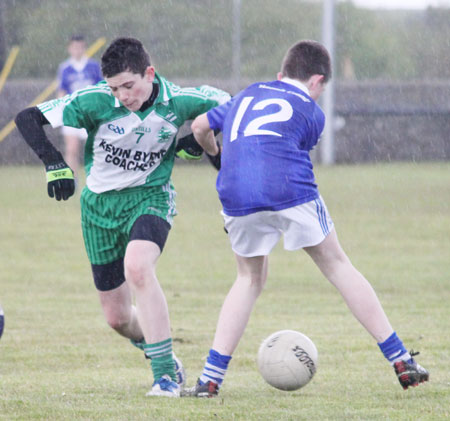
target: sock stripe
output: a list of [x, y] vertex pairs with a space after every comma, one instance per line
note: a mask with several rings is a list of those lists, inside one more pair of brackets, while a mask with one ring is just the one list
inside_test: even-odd
[[151, 344], [146, 344], [144, 347], [144, 351], [147, 357], [151, 358], [151, 367], [153, 372], [154, 380], [158, 381], [162, 376], [167, 375], [174, 381], [176, 381], [175, 364], [173, 359], [172, 342], [172, 338], [169, 338], [163, 341]]
[[406, 350], [402, 352], [402, 350], [398, 350], [398, 351], [393, 353], [393, 354], [388, 355], [388, 360], [391, 361], [397, 358], [398, 357], [399, 357], [406, 352]]
[[207, 371], [213, 372], [223, 376], [226, 372], [227, 370], [226, 368], [224, 369], [211, 364], [207, 362], [204, 367], [204, 370]]
[[410, 355], [404, 346], [402, 341], [397, 335], [394, 331], [393, 334], [383, 342], [378, 344], [378, 345], [384, 356], [388, 361], [392, 364], [400, 360], [407, 360], [411, 358]]
[[203, 384], [212, 381], [220, 386], [222, 383], [228, 367], [228, 365], [232, 357], [230, 356], [223, 355], [212, 349], [211, 349], [203, 370], [202, 374], [200, 377], [200, 382]]
[[152, 359], [158, 358], [171, 354], [171, 352], [172, 351], [168, 350], [164, 352], [156, 353], [146, 352], [145, 354]]
[[211, 378], [218, 379], [223, 379], [225, 374], [226, 373], [218, 373], [214, 371], [210, 370], [204, 369], [203, 374]]
[[172, 339], [170, 338], [166, 340], [158, 343], [152, 344], [148, 344], [144, 345], [144, 351], [147, 356], [151, 358], [156, 358], [164, 356], [170, 354], [172, 354]]
[[171, 347], [173, 345], [171, 344], [166, 344], [162, 346], [153, 347], [149, 347], [145, 346], [144, 348], [148, 351], [156, 352], [160, 352], [165, 350]]
[[165, 340], [160, 342], [150, 344], [148, 343], [147, 342], [144, 346], [147, 348], [156, 348], [166, 346], [172, 344], [172, 338], [169, 338]]

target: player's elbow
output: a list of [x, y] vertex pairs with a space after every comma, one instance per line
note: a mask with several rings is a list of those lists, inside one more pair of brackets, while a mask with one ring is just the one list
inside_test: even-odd
[[23, 123], [25, 121], [29, 118], [30, 110], [29, 108], [28, 108], [21, 111], [16, 115], [15, 120], [14, 120], [17, 127], [20, 127]]
[[39, 118], [41, 113], [37, 107], [30, 107], [21, 111], [16, 115], [15, 120], [14, 119], [16, 125], [19, 129], [24, 126], [26, 126], [28, 122], [33, 121], [38, 121], [41, 119]]
[[191, 125], [191, 129], [193, 134], [197, 141], [204, 138], [210, 130], [209, 123], [205, 113], [195, 118]]

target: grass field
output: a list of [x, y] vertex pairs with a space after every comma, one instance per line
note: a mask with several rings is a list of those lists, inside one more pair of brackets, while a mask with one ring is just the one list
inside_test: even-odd
[[[218, 400], [145, 398], [153, 379], [141, 353], [107, 327], [101, 312], [84, 249], [79, 224], [79, 203], [77, 198], [61, 203], [47, 198], [43, 169], [35, 167], [0, 168], [0, 302], [5, 310], [6, 328], [0, 343], [0, 420], [356, 420], [442, 420], [450, 418], [450, 167], [449, 163], [432, 164], [394, 164], [363, 166], [318, 167], [316, 171], [320, 188], [334, 221], [342, 244], [354, 263], [372, 283], [393, 325], [408, 347], [421, 351], [418, 361], [430, 371], [430, 383], [404, 392], [373, 340], [353, 318], [338, 294], [325, 280], [304, 252], [288, 253], [278, 247], [271, 257], [267, 287], [257, 304], [246, 332], [236, 352]], [[234, 260], [224, 233], [214, 186], [214, 169], [194, 164], [176, 166], [173, 180], [178, 190], [178, 215], [159, 265], [158, 275], [168, 298], [176, 352], [187, 368], [189, 385], [194, 384], [211, 343], [220, 306], [235, 276]], [[256, 355], [260, 342], [272, 332], [281, 329], [294, 329], [306, 333], [315, 343], [319, 352], [319, 370], [309, 385], [297, 392], [282, 392], [268, 386], [257, 372]]]

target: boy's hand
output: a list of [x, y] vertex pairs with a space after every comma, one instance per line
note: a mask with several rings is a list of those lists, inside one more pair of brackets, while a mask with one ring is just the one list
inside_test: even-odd
[[219, 150], [217, 154], [213, 156], [213, 155], [206, 154], [208, 158], [211, 163], [216, 169], [218, 172], [221, 168], [221, 147], [218, 141], [216, 140], [217, 145]]
[[200, 160], [203, 153], [203, 149], [194, 138], [193, 134], [190, 134], [178, 140], [176, 148], [176, 156], [182, 159], [189, 160]]
[[70, 169], [64, 160], [53, 164], [51, 164], [46, 166], [46, 175], [48, 186], [48, 194], [51, 198], [55, 197], [57, 201], [60, 201], [61, 199], [66, 200], [74, 194], [75, 190], [75, 183], [73, 171]]

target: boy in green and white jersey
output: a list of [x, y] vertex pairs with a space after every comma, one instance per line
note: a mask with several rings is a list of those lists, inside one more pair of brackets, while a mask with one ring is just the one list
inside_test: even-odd
[[85, 148], [86, 186], [81, 195], [82, 228], [86, 248], [102, 307], [108, 324], [119, 333], [144, 350], [151, 363], [155, 381], [148, 395], [178, 397], [184, 376], [178, 360], [174, 361], [169, 316], [166, 299], [156, 277], [156, 263], [163, 249], [175, 214], [175, 193], [170, 179], [176, 151], [176, 136], [183, 123], [228, 100], [230, 96], [224, 92], [208, 86], [197, 88], [181, 88], [169, 82], [155, 72], [147, 52], [138, 40], [131, 38], [118, 38], [110, 45], [102, 57], [102, 70], [105, 80], [96, 85], [82, 89], [60, 99], [56, 99], [22, 111], [16, 118], [16, 124], [27, 142], [46, 165], [49, 197], [66, 200], [75, 192], [73, 173], [64, 161], [62, 155], [47, 139], [42, 126], [50, 123], [52, 127], [67, 126], [87, 129], [88, 137]]
[[156, 73], [152, 73], [153, 82], [155, 88], [152, 94], [154, 98], [151, 106], [142, 110], [130, 111], [114, 94], [106, 81], [75, 92], [74, 94], [38, 105], [39, 109], [54, 127], [58, 127], [62, 124], [74, 127], [84, 127], [89, 131], [85, 152], [88, 189], [96, 193], [139, 186], [151, 186], [162, 185], [169, 181], [175, 156], [175, 138], [178, 131], [185, 121], [193, 119], [203, 110], [207, 110], [229, 98], [224, 92], [207, 86], [196, 88], [181, 88], [166, 80]]

